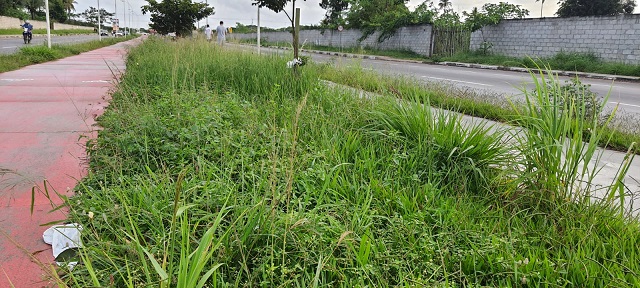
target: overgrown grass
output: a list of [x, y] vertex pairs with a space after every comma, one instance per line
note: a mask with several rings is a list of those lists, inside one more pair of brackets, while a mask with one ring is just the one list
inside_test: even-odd
[[[399, 59], [414, 60], [425, 62], [445, 62], [443, 61], [496, 65], [506, 67], [521, 67], [533, 69], [537, 69], [541, 63], [553, 70], [585, 72], [615, 75], [634, 76], [640, 76], [640, 65], [636, 65], [604, 61], [592, 53], [560, 52], [552, 57], [531, 59], [531, 57], [526, 57], [520, 58], [491, 53], [481, 53], [477, 51], [472, 51], [458, 54], [448, 57], [436, 57], [430, 58], [408, 50], [381, 50], [368, 47], [339, 47], [319, 45], [315, 45], [311, 43], [300, 44], [304, 49], [313, 50], [348, 53], [382, 56], [390, 57]], [[291, 47], [291, 44], [287, 42], [277, 42], [261, 41], [262, 46], [285, 47]], [[240, 43], [256, 44], [257, 39], [249, 39], [247, 40], [239, 40]]]
[[[309, 50], [327, 51], [331, 52], [346, 53], [381, 56], [390, 57], [399, 59], [414, 60], [426, 62], [433, 62], [429, 58], [409, 50], [382, 50], [373, 48], [368, 46], [362, 47], [337, 47], [321, 45], [316, 45], [312, 43], [301, 43], [301, 48]], [[291, 47], [291, 43], [285, 42], [277, 42], [261, 41], [261, 45], [268, 47]], [[240, 43], [251, 44], [257, 44], [257, 39], [249, 39], [247, 40], [239, 40]]]
[[[397, 78], [380, 75], [357, 66], [350, 66], [331, 68], [325, 65], [321, 78], [334, 82], [376, 93], [395, 95], [400, 98], [416, 94], [429, 98], [433, 106], [469, 115], [502, 122], [509, 123], [515, 120], [516, 110], [504, 100], [502, 96], [485, 94], [469, 89], [463, 89], [436, 83], [422, 84], [409, 78]], [[632, 143], [640, 143], [640, 126], [637, 118], [630, 115], [620, 115], [609, 125], [602, 128], [607, 136], [600, 139], [599, 146], [626, 152]], [[640, 147], [634, 146], [635, 153], [640, 153]], [[603, 113], [602, 117], [607, 118]], [[585, 129], [589, 129], [588, 125]]]
[[[202, 41], [167, 42], [151, 38], [130, 52], [127, 71], [105, 114], [99, 118], [100, 136], [89, 145], [90, 173], [75, 189], [77, 195], [67, 202], [71, 219], [84, 225], [83, 264], [62, 276], [62, 284], [77, 287], [138, 287], [149, 286], [172, 287], [378, 287], [401, 286], [424, 287], [547, 287], [632, 287], [640, 285], [640, 225], [605, 206], [570, 201], [538, 186], [547, 181], [520, 169], [527, 146], [506, 143], [504, 130], [464, 124], [456, 115], [434, 111], [428, 106], [438, 93], [419, 93], [419, 89], [383, 93], [382, 97], [357, 97], [350, 91], [328, 88], [318, 82], [318, 66], [306, 65], [295, 72], [284, 67], [287, 59], [274, 56], [263, 57], [224, 50]], [[350, 82], [372, 76], [350, 73]], [[362, 81], [364, 87], [375, 83]]]
[[560, 52], [552, 57], [537, 59], [535, 61], [528, 57], [520, 58], [494, 54], [485, 54], [472, 51], [455, 55], [451, 57], [445, 57], [437, 61], [446, 61], [483, 64], [496, 65], [510, 67], [524, 67], [533, 69], [537, 68], [539, 62], [544, 62], [553, 70], [587, 72], [616, 75], [635, 76], [640, 76], [640, 65], [635, 65], [610, 62], [606, 62], [601, 59], [592, 53], [580, 53]]
[[5, 55], [0, 55], [0, 73], [19, 69], [26, 66], [55, 60], [79, 54], [83, 52], [89, 51], [108, 46], [131, 39], [132, 38], [106, 38], [101, 41], [96, 40], [77, 44], [53, 44], [50, 50], [46, 45], [26, 45], [20, 49], [17, 53]]
[[[61, 30], [51, 30], [51, 34], [60, 35], [86, 34], [97, 34], [93, 30], [79, 29], [65, 29]], [[0, 35], [22, 35], [23, 29], [19, 28], [15, 28], [11, 29], [0, 29]], [[46, 27], [43, 29], [33, 29], [32, 34], [47, 34]]]

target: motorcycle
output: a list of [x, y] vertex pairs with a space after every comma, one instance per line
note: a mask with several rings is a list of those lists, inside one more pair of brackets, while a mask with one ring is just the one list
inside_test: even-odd
[[25, 44], [29, 44], [32, 39], [32, 32], [28, 30], [30, 29], [28, 28], [24, 28], [23, 32], [23, 36], [24, 42]]

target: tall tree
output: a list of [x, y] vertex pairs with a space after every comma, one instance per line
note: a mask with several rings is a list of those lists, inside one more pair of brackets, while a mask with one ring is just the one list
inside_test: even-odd
[[68, 15], [71, 15], [74, 10], [75, 12], [75, 4], [77, 4], [77, 2], [73, 0], [63, 0], [63, 6]]
[[26, 0], [24, 4], [27, 10], [31, 17], [31, 19], [35, 19], [35, 17], [38, 11], [42, 11], [41, 10], [44, 6], [44, 0]]
[[438, 5], [439, 9], [440, 9], [445, 12], [450, 8], [452, 4], [450, 0], [439, 0]]
[[409, 10], [406, 5], [409, 0], [354, 0], [346, 18], [348, 26], [352, 28], [359, 28], [378, 27], [395, 17], [403, 17], [409, 14]]
[[635, 0], [559, 0], [560, 7], [556, 13], [559, 17], [588, 16], [607, 16], [616, 15], [624, 13], [631, 14], [636, 6]]
[[[265, 8], [264, 7], [277, 13], [284, 12], [290, 21], [291, 22], [293, 42], [294, 54], [294, 58], [298, 59], [298, 35], [296, 35], [295, 22], [296, 24], [296, 0], [253, 0], [252, 5], [256, 5], [261, 8]], [[290, 16], [285, 9], [287, 4], [292, 3], [292, 11]]]
[[546, 0], [536, 0], [536, 2], [541, 2], [541, 11], [540, 9], [541, 13], [540, 16], [542, 19], [543, 15], [543, 8], [545, 1]]
[[[98, 9], [94, 7], [90, 7], [83, 12], [78, 15], [83, 18], [84, 18], [85, 21], [90, 23], [94, 25], [97, 25], [98, 21]], [[116, 14], [108, 12], [103, 8], [101, 8], [100, 11], [100, 16], [101, 22], [102, 22], [114, 16]]]
[[146, 0], [150, 4], [142, 6], [142, 14], [151, 13], [151, 21], [150, 28], [154, 29], [161, 34], [166, 34], [175, 32], [177, 36], [182, 36], [189, 35], [196, 28], [194, 23], [206, 17], [214, 14], [214, 8], [207, 5], [207, 4], [198, 2], [194, 3], [190, 0], [163, 0], [159, 2], [155, 0]]
[[319, 3], [320, 7], [326, 10], [325, 16], [321, 23], [324, 26], [335, 26], [343, 24], [344, 20], [343, 17], [343, 13], [348, 9], [349, 5], [349, 1], [345, 0], [322, 0], [320, 4]]
[[67, 13], [64, 7], [64, 5], [63, 0], [48, 0], [49, 2], [49, 10], [50, 18], [57, 22], [61, 23], [65, 22], [68, 18], [69, 15]]

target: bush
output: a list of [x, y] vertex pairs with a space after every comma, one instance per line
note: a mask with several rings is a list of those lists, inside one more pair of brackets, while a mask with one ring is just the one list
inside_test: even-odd
[[49, 48], [45, 46], [28, 46], [20, 49], [19, 53], [32, 59], [32, 63], [41, 63], [58, 59], [63, 56], [57, 51]]

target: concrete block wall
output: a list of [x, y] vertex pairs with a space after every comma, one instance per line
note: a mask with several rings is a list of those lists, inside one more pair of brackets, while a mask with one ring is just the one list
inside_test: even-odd
[[[24, 23], [21, 19], [3, 16], [0, 16], [0, 29], [20, 28], [20, 25]], [[80, 26], [57, 23], [54, 23], [54, 29], [62, 30], [69, 29], [74, 29], [91, 30], [95, 29], [92, 27]], [[46, 21], [38, 21], [30, 20], [30, 22], [34, 27], [36, 29], [46, 29]]]
[[[422, 55], [428, 56], [430, 51], [431, 41], [431, 33], [432, 27], [429, 25], [413, 26], [403, 27], [397, 30], [395, 34], [381, 43], [377, 40], [381, 32], [375, 32], [362, 41], [359, 41], [363, 34], [360, 30], [355, 29], [345, 30], [341, 32], [333, 30], [300, 30], [300, 43], [306, 43], [318, 45], [340, 47], [369, 47], [382, 50], [409, 50]], [[291, 43], [292, 37], [289, 32], [265, 32], [260, 34], [263, 41], [276, 42], [287, 42]], [[257, 39], [257, 33], [237, 34], [233, 33], [233, 37], [237, 39]]]
[[489, 26], [473, 33], [471, 39], [471, 49], [477, 49], [483, 41], [491, 42], [493, 46], [491, 51], [500, 54], [518, 57], [549, 57], [561, 52], [589, 52], [594, 53], [603, 60], [613, 62], [620, 62], [630, 64], [640, 64], [640, 13], [631, 15], [579, 17], [565, 18], [549, 18], [510, 20], [506, 20], [495, 26]]

